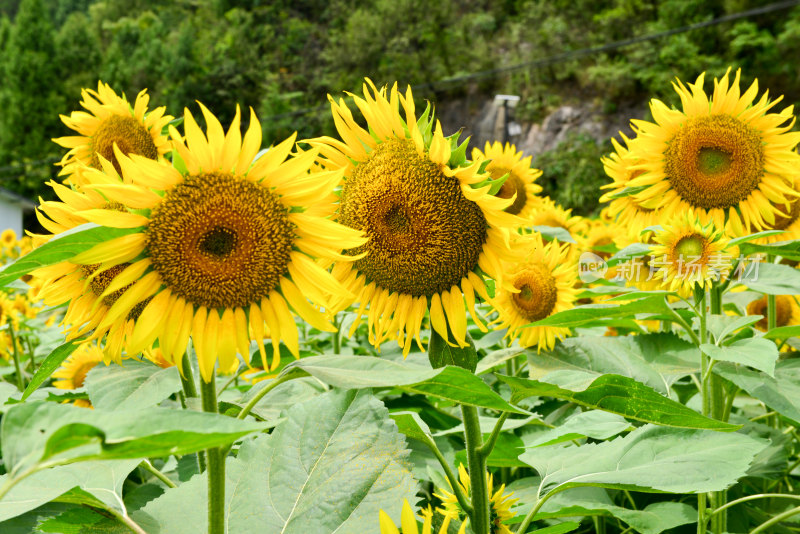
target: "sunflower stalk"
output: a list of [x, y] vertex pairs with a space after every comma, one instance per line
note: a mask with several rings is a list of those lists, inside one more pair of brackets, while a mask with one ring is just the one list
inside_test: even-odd
[[[187, 400], [191, 398], [197, 398], [198, 394], [196, 385], [192, 371], [191, 363], [189, 358], [188, 351], [185, 351], [182, 357], [180, 371], [179, 375], [181, 380], [183, 393]], [[197, 456], [197, 460], [199, 472], [202, 473], [206, 471], [206, 457], [204, 451], [198, 451]]]
[[[225, 456], [221, 447], [213, 447], [206, 450], [208, 465], [208, 534], [225, 534]], [[210, 382], [201, 381], [201, 394], [203, 411], [209, 413], [218, 413], [215, 373], [212, 371]]]
[[485, 457], [481, 454], [482, 438], [477, 409], [473, 406], [462, 405], [461, 410], [464, 427], [466, 448], [470, 481], [472, 509], [470, 516], [471, 524], [475, 534], [490, 534], [490, 527], [489, 496], [487, 492], [487, 487]]
[[17, 379], [17, 384], [20, 391], [25, 391], [25, 385], [20, 362], [20, 357], [17, 345], [15, 333], [12, 321], [9, 321], [8, 326], [12, 347], [12, 355], [14, 362]]
[[[726, 421], [731, 410], [726, 409], [727, 404], [723, 382], [721, 378], [713, 373], [709, 367], [707, 379], [709, 383], [707, 391], [711, 408], [711, 416], [716, 419]], [[710, 514], [712, 530], [716, 534], [721, 534], [727, 531], [727, 512], [724, 507], [727, 501], [727, 490], [712, 493], [711, 504], [714, 511], [722, 509], [722, 512]], [[723, 290], [718, 283], [714, 283], [710, 290], [710, 312], [715, 315], [722, 314], [722, 300]], [[731, 397], [735, 396], [735, 392], [731, 392]]]

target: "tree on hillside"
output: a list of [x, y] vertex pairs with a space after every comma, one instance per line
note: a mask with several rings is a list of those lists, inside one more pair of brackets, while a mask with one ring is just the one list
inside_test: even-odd
[[62, 84], [57, 69], [55, 58], [54, 32], [42, 0], [22, 0], [4, 54], [4, 82], [0, 91], [0, 108], [3, 112], [0, 116], [0, 161], [16, 166], [21, 170], [4, 177], [4, 186], [25, 195], [34, 195], [41, 190], [40, 183], [52, 175], [52, 164], [46, 161], [58, 154], [57, 147], [49, 140], [65, 132], [57, 115], [64, 111]]

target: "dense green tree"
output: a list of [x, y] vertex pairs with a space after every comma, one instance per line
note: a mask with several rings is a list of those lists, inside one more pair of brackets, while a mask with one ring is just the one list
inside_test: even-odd
[[42, 0], [22, 0], [5, 51], [4, 82], [0, 91], [0, 108], [3, 112], [0, 116], [0, 160], [17, 166], [18, 170], [5, 180], [6, 186], [26, 195], [32, 195], [44, 189], [41, 184], [52, 174], [52, 168], [47, 164], [57, 150], [50, 139], [64, 133], [57, 114], [64, 111], [64, 103], [62, 85], [55, 59], [54, 31], [48, 17]]

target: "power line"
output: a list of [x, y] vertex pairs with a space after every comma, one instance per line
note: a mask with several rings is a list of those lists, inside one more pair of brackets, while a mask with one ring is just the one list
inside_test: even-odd
[[[594, 47], [587, 47], [513, 65], [485, 70], [432, 82], [426, 82], [414, 85], [414, 89], [434, 88], [439, 85], [475, 80], [524, 69], [535, 69], [554, 64], [562, 63], [570, 60], [626, 47], [640, 43], [660, 39], [674, 35], [733, 21], [779, 11], [800, 5], [800, 0], [788, 0], [719, 17], [706, 21], [682, 26], [655, 33], [617, 41]], [[327, 103], [321, 105], [278, 114], [263, 118], [264, 121], [300, 116], [319, 111], [328, 109]]]

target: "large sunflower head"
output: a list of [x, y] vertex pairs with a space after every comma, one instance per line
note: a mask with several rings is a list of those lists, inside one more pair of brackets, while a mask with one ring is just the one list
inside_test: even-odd
[[[411, 89], [400, 95], [396, 85], [390, 90], [377, 88], [368, 80], [364, 87], [364, 99], [354, 95], [355, 103], [366, 120], [368, 130], [358, 125], [343, 100], [331, 101], [334, 120], [342, 140], [323, 137], [311, 141], [312, 146], [319, 147], [324, 167], [344, 169], [344, 179], [338, 216], [342, 224], [367, 233], [368, 243], [345, 252], [356, 261], [334, 265], [333, 274], [353, 292], [360, 303], [359, 316], [367, 313], [371, 340], [376, 346], [388, 339], [396, 339], [407, 354], [415, 337], [420, 346], [419, 332], [426, 310], [430, 310], [431, 325], [443, 338], [448, 339], [448, 328], [457, 344], [466, 345], [466, 310], [473, 314], [475, 292], [488, 299], [484, 275], [499, 279], [503, 276], [500, 259], [512, 257], [509, 228], [519, 223], [518, 217], [504, 211], [513, 201], [492, 195], [494, 182], [489, 174], [479, 172], [481, 162], [467, 163], [465, 156], [466, 144], [458, 145], [455, 137], [446, 138], [427, 110], [417, 120]], [[335, 309], [342, 309], [351, 302], [341, 298]], [[486, 327], [477, 319], [480, 328]]]
[[755, 81], [744, 93], [740, 93], [740, 70], [730, 84], [729, 71], [720, 79], [714, 79], [714, 94], [708, 95], [703, 91], [704, 75], [700, 75], [694, 83], [686, 86], [679, 81], [674, 86], [682, 101], [682, 110], [671, 109], [658, 100], [653, 100], [650, 107], [655, 122], [634, 121], [640, 133], [630, 148], [638, 162], [633, 167], [644, 172], [628, 182], [630, 187], [645, 187], [634, 195], [640, 206], [653, 209], [662, 208], [671, 213], [685, 212], [689, 209], [710, 214], [717, 227], [738, 235], [773, 224], [778, 213], [777, 205], [785, 205], [797, 196], [791, 187], [800, 171], [800, 156], [794, 150], [800, 140], [800, 132], [790, 132], [794, 122], [792, 106], [777, 113], [769, 112], [781, 99], [770, 101], [765, 93], [757, 102], [758, 85]]
[[[505, 493], [505, 484], [501, 485], [496, 491], [493, 484], [493, 477], [492, 473], [487, 473], [487, 492], [489, 496], [490, 516], [490, 534], [513, 534], [506, 523], [516, 514], [509, 509], [519, 500], [512, 499], [513, 493]], [[461, 507], [451, 487], [449, 491], [440, 487], [435, 495], [441, 500], [443, 509], [439, 510], [444, 516], [454, 520], [467, 521], [467, 514]], [[470, 478], [463, 464], [459, 464], [459, 479], [458, 483], [464, 495], [469, 495], [471, 484]]]
[[[628, 186], [632, 180], [645, 172], [635, 167], [639, 160], [628, 148], [613, 138], [611, 139], [615, 151], [601, 159], [606, 173], [614, 181], [601, 187], [603, 189], [611, 189], [600, 197], [599, 202], [610, 202], [604, 210], [608, 217], [619, 223], [621, 229], [630, 236], [635, 236], [644, 228], [658, 224], [663, 215], [663, 210], [653, 209], [642, 206], [633, 194], [634, 189]], [[630, 139], [621, 134], [626, 145], [632, 143]]]
[[227, 133], [205, 106], [201, 106], [208, 130], [204, 132], [187, 109], [184, 114], [185, 138], [172, 126], [169, 131], [177, 154], [174, 165], [114, 150], [125, 180], [87, 185], [107, 198], [113, 207], [81, 211], [77, 214], [103, 226], [130, 229], [131, 233], [99, 245], [71, 259], [83, 268], [97, 264], [119, 270], [104, 292], [121, 291], [97, 325], [93, 337], [100, 337], [117, 324], [128, 324], [106, 343], [135, 354], [157, 343], [166, 362], [179, 361], [191, 337], [203, 379], [210, 382], [217, 359], [222, 373], [237, 369], [237, 352], [248, 360], [250, 341], [255, 340], [266, 362], [263, 345], [265, 325], [269, 328], [274, 347], [273, 366], [279, 362], [278, 344], [282, 339], [293, 354], [299, 355], [297, 327], [291, 309], [315, 328], [331, 331], [335, 329], [310, 302], [327, 307], [328, 294], [345, 297], [349, 294], [318, 262], [349, 258], [339, 254], [341, 247], [355, 248], [365, 242], [358, 232], [306, 211], [307, 207], [327, 198], [341, 178], [341, 171], [308, 174], [317, 156], [316, 150], [287, 159], [294, 144], [294, 136], [271, 149], [254, 162], [261, 144], [261, 127], [252, 109], [248, 131], [242, 137], [239, 109]]
[[69, 117], [61, 115], [62, 122], [80, 135], [57, 138], [52, 141], [70, 150], [59, 163], [63, 168], [61, 173], [70, 176], [69, 181], [76, 185], [85, 181], [82, 175], [83, 166], [88, 166], [97, 169], [101, 169], [101, 157], [111, 162], [119, 172], [120, 168], [114, 150], [115, 145], [123, 154], [135, 154], [152, 159], [156, 159], [170, 150], [168, 139], [161, 131], [174, 117], [164, 114], [166, 107], [159, 107], [147, 113], [149, 97], [144, 89], [138, 95], [132, 107], [124, 96], [118, 96], [109, 85], [99, 82], [97, 90], [83, 89], [81, 105], [89, 112], [79, 111], [72, 112]]
[[570, 333], [568, 328], [543, 326], [527, 327], [529, 323], [538, 321], [558, 312], [571, 308], [576, 299], [577, 266], [574, 261], [569, 260], [569, 250], [567, 246], [554, 241], [544, 244], [538, 234], [534, 234], [526, 239], [525, 249], [529, 251], [527, 257], [522, 261], [506, 265], [507, 278], [513, 289], [499, 289], [493, 303], [499, 314], [494, 324], [496, 329], [508, 328], [507, 336], [512, 340], [518, 337], [522, 346], [550, 349], [554, 346], [556, 338], [562, 338]]
[[651, 265], [657, 269], [656, 274], [661, 280], [666, 289], [676, 291], [684, 297], [691, 295], [695, 287], [709, 288], [713, 282], [726, 278], [732, 265], [733, 252], [727, 248], [729, 240], [710, 218], [700, 216], [690, 211], [674, 218], [667, 224], [663, 225], [662, 231], [656, 233], [654, 237], [655, 244], [651, 247], [652, 253]]
[[543, 189], [534, 181], [542, 175], [542, 171], [531, 167], [532, 156], [523, 158], [523, 153], [516, 150], [515, 146], [508, 143], [503, 145], [499, 142], [489, 143], [487, 141], [483, 151], [476, 148], [472, 150], [472, 159], [478, 161], [486, 158], [490, 161], [484, 169], [490, 173], [493, 179], [500, 180], [505, 179], [496, 196], [506, 199], [514, 198], [513, 203], [504, 210], [507, 212], [516, 215], [526, 220], [542, 200], [536, 195]]
[[[380, 534], [433, 534], [433, 513], [429, 507], [420, 510], [423, 520], [422, 531], [418, 529], [417, 519], [411, 506], [408, 501], [404, 499], [401, 515], [401, 529], [399, 530], [388, 514], [382, 510], [379, 511], [379, 520]], [[450, 515], [445, 515], [438, 532], [440, 534], [447, 534], [451, 520]], [[465, 534], [466, 530], [467, 522], [462, 522], [457, 534]]]

